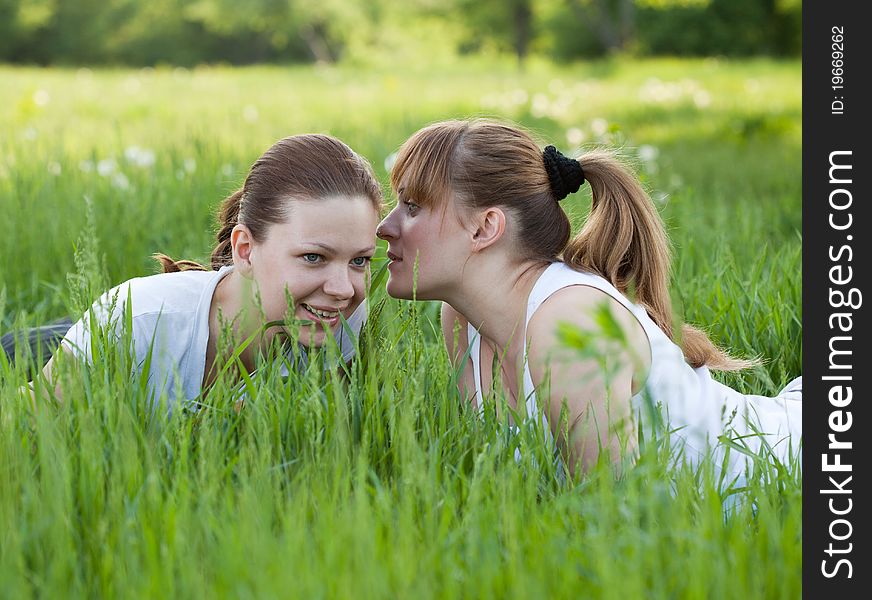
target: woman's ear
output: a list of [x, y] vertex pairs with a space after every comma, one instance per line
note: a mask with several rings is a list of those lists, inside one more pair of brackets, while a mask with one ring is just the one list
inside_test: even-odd
[[231, 231], [230, 238], [233, 262], [236, 269], [244, 276], [249, 276], [251, 272], [251, 257], [254, 239], [250, 231], [246, 225], [238, 224]]
[[473, 251], [480, 251], [496, 243], [504, 235], [506, 224], [506, 216], [502, 209], [495, 207], [491, 207], [479, 213], [478, 219], [475, 221], [476, 229], [473, 234]]

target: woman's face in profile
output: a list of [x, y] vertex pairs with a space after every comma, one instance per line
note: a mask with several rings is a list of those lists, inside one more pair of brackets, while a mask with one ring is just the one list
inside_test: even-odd
[[444, 299], [444, 292], [450, 287], [468, 254], [468, 250], [464, 242], [466, 231], [452, 208], [424, 207], [417, 205], [413, 199], [401, 199], [378, 227], [377, 235], [388, 242], [389, 276], [386, 288], [391, 297], [406, 299], [438, 300]]

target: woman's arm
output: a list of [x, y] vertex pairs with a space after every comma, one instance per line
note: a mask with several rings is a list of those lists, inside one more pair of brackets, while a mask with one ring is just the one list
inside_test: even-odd
[[626, 308], [602, 291], [586, 286], [573, 286], [557, 292], [542, 304], [531, 319], [527, 330], [529, 362], [533, 383], [537, 386], [551, 429], [572, 473], [591, 468], [605, 451], [608, 460], [618, 467], [624, 457], [635, 455], [636, 433], [631, 398], [640, 388], [650, 366], [650, 347], [642, 326]]
[[441, 322], [444, 341], [454, 370], [461, 369], [457, 384], [462, 398], [469, 400], [475, 405], [475, 387], [473, 366], [470, 358], [465, 358], [469, 345], [467, 331], [468, 323], [465, 317], [447, 303], [443, 302], [441, 310]]
[[62, 395], [61, 386], [56, 372], [55, 374], [55, 361], [60, 353], [64, 353], [63, 360], [70, 361], [75, 360], [75, 356], [70, 348], [63, 344], [61, 344], [55, 353], [44, 366], [40, 377], [41, 381], [38, 387], [40, 393], [38, 398], [35, 381], [31, 381], [21, 389], [28, 392], [35, 408], [37, 403], [42, 400], [51, 399], [59, 403], [62, 401]]

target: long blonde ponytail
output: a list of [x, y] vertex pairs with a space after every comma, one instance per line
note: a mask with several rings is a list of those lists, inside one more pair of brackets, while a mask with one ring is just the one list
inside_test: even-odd
[[[570, 241], [563, 253], [563, 260], [574, 268], [599, 274], [646, 309], [651, 318], [670, 339], [675, 339], [671, 303], [668, 286], [671, 259], [668, 239], [660, 216], [638, 180], [613, 154], [602, 151], [595, 151], [583, 155], [578, 161], [592, 190], [592, 206], [588, 220], [576, 237]], [[702, 330], [683, 323], [679, 340], [686, 359], [694, 367], [705, 365], [716, 370], [737, 370], [751, 366], [754, 362], [732, 358], [714, 344]]]

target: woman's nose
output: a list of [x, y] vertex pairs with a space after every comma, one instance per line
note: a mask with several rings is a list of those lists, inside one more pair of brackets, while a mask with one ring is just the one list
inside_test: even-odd
[[354, 297], [354, 286], [347, 269], [340, 269], [336, 270], [332, 275], [324, 284], [324, 292], [334, 297], [342, 300]]
[[376, 234], [378, 238], [385, 240], [396, 237], [396, 229], [393, 218], [396, 208], [386, 216], [378, 226], [376, 230]]

